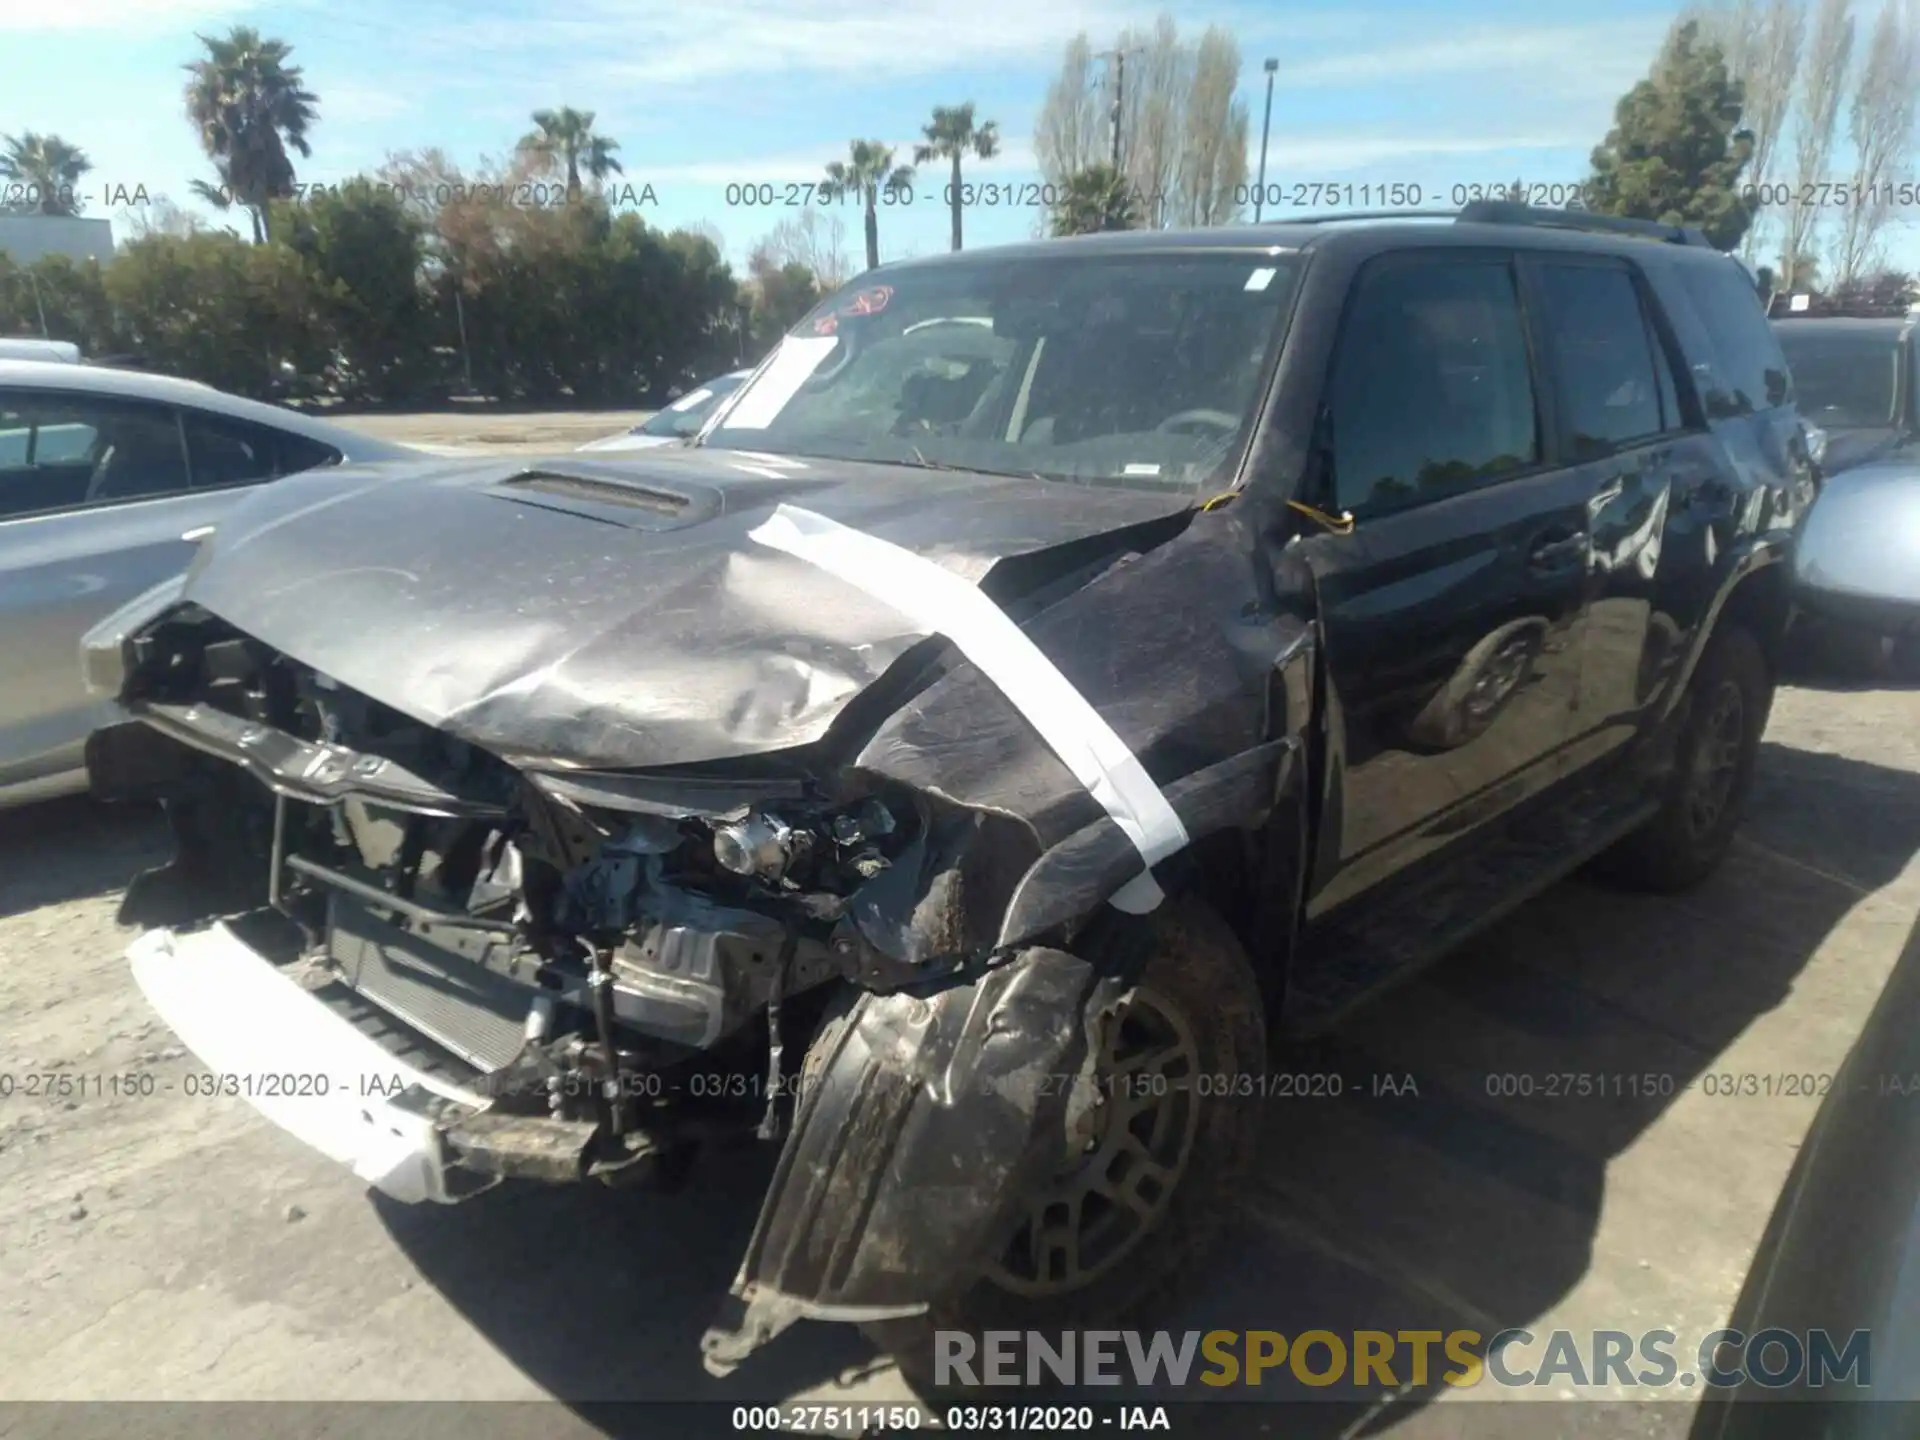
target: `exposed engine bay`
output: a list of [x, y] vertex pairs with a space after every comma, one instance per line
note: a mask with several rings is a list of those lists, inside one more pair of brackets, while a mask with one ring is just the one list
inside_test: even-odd
[[[149, 723], [103, 733], [94, 749], [94, 771], [108, 784], [117, 768], [169, 775], [179, 856], [134, 884], [124, 913], [131, 921], [169, 923], [213, 913], [257, 913], [309, 988], [337, 983], [393, 1013], [478, 1075], [496, 1110], [592, 1125], [597, 1138], [569, 1160], [574, 1173], [608, 1172], [717, 1126], [776, 1132], [799, 1057], [780, 1045], [781, 1032], [810, 1033], [826, 982], [844, 978], [878, 990], [940, 973], [938, 964], [898, 965], [865, 941], [854, 915], [896, 865], [920, 866], [935, 819], [927, 799], [897, 788], [829, 793], [793, 774], [687, 778], [747, 794], [758, 781], [768, 799], [707, 811], [668, 804], [611, 809], [555, 792], [480, 749], [412, 720], [187, 606], [138, 641], [135, 699]], [[519, 1158], [504, 1144], [477, 1158], [500, 1173], [559, 1178], [550, 1144]], [[244, 769], [209, 754], [223, 740], [270, 770], [277, 794]], [[156, 768], [154, 746], [178, 750]]]

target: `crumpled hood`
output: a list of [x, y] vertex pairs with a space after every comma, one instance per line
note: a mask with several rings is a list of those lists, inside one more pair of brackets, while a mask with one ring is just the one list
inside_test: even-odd
[[782, 501], [811, 510], [941, 562], [978, 583], [995, 562], [1175, 514], [1190, 504], [1186, 495], [865, 464], [680, 448], [624, 461], [567, 458], [311, 471], [262, 487], [226, 517], [195, 560], [183, 595], [274, 648], [393, 708], [521, 764], [623, 768], [706, 761], [816, 741], [847, 704], [922, 636], [903, 615], [806, 563], [748, 538]]

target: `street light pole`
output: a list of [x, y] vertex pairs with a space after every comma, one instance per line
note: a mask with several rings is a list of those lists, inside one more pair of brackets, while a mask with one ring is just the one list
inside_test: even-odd
[[1260, 222], [1263, 210], [1268, 144], [1275, 75], [1278, 65], [1277, 58], [1267, 58], [1263, 66], [1267, 79], [1257, 186], [1255, 224]]

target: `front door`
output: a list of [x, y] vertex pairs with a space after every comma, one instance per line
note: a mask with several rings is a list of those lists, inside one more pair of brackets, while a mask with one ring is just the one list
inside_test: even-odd
[[1555, 465], [1514, 256], [1499, 252], [1440, 250], [1386, 256], [1362, 268], [1347, 302], [1325, 398], [1326, 451], [1338, 506], [1353, 518], [1349, 534], [1318, 534], [1304, 543], [1317, 582], [1329, 687], [1330, 792], [1308, 911], [1315, 916], [1475, 831], [1559, 777], [1562, 751], [1574, 731], [1590, 545], [1585, 478]]
[[86, 735], [113, 715], [112, 704], [89, 695], [80, 676], [78, 649], [84, 631], [126, 601], [184, 568], [196, 547], [186, 537], [218, 521], [251, 483], [335, 456], [323, 446], [202, 412], [60, 390], [0, 390], [0, 672], [0, 786], [18, 800], [79, 787]]

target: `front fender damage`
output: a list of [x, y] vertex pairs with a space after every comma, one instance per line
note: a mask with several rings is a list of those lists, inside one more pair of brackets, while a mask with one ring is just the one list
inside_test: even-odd
[[1118, 1000], [1128, 980], [1061, 950], [1034, 947], [974, 979], [932, 993], [862, 994], [810, 1057], [798, 1115], [732, 1290], [733, 1304], [702, 1340], [707, 1370], [721, 1376], [800, 1318], [866, 1322], [922, 1313], [928, 1308], [930, 1257], [950, 1282], [977, 1269], [1003, 1234], [1020, 1196], [1045, 1179], [1064, 1148], [1068, 1114], [1089, 1058], [1087, 1039], [1098, 1013]]

